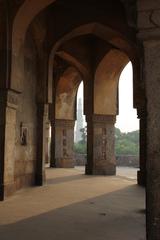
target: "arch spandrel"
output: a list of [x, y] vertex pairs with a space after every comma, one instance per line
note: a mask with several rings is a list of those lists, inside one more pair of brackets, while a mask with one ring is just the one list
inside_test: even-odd
[[24, 55], [23, 50], [26, 33], [28, 29], [29, 26], [35, 17], [36, 16], [44, 9], [51, 4], [57, 0], [26, 0], [22, 6], [20, 8], [15, 18], [13, 23], [12, 38], [12, 57], [11, 78], [11, 88], [19, 92], [23, 91], [22, 90], [22, 85], [21, 83], [23, 78], [24, 62]]

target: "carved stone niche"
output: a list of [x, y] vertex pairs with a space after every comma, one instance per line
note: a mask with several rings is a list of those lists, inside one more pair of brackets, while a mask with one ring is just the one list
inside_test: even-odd
[[2, 104], [9, 107], [16, 109], [17, 109], [18, 103], [18, 96], [19, 96], [16, 92], [9, 90], [0, 90], [0, 104]]
[[20, 125], [20, 143], [22, 146], [26, 146], [28, 142], [28, 128], [25, 124], [21, 122]]

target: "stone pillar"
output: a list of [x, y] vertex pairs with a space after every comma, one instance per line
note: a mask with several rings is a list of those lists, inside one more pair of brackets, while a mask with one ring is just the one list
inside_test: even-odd
[[74, 129], [75, 121], [73, 120], [66, 120], [56, 119], [55, 122], [55, 163], [56, 167], [65, 168], [73, 168], [75, 163], [74, 162], [74, 153], [73, 149], [74, 143]]
[[160, 18], [159, 1], [154, 0], [152, 1], [137, 1], [138, 13], [138, 39], [141, 43], [143, 47], [144, 52], [143, 59], [143, 77], [146, 95], [147, 109], [147, 115], [146, 132], [147, 136], [146, 147], [147, 154], [146, 165], [146, 220], [147, 240], [160, 240]]
[[[50, 141], [51, 139], [50, 146], [50, 168], [54, 168], [56, 167], [55, 158], [55, 104], [49, 104], [49, 117], [51, 129], [51, 137]], [[53, 102], [55, 102], [55, 99], [53, 99]], [[54, 95], [55, 97], [55, 94]]]
[[146, 146], [147, 152], [147, 160], [146, 165], [147, 171], [146, 186], [146, 190], [147, 224], [147, 240], [160, 240], [160, 40], [155, 40], [153, 41], [148, 41], [144, 42], [145, 64], [144, 62], [145, 78], [146, 93], [147, 103], [147, 142]]
[[37, 152], [36, 167], [35, 180], [35, 184], [38, 186], [42, 186], [45, 180], [45, 148], [46, 144], [45, 133], [45, 127], [47, 119], [47, 105], [43, 104], [37, 104]]
[[14, 156], [15, 152], [14, 150], [15, 146], [16, 126], [16, 111], [18, 103], [18, 94], [12, 91], [8, 90], [0, 90], [0, 200], [2, 200], [7, 196], [11, 195], [15, 190], [14, 177]]
[[55, 120], [53, 119], [50, 120], [51, 126], [51, 136], [50, 151], [50, 166], [51, 168], [55, 168], [56, 167], [55, 152]]
[[138, 117], [140, 120], [140, 134], [139, 145], [140, 149], [139, 156], [140, 165], [140, 169], [137, 173], [137, 177], [138, 183], [139, 185], [144, 186], [146, 185], [146, 161], [147, 155], [146, 151], [147, 141], [147, 133], [146, 135], [147, 129], [147, 117], [146, 108], [142, 108], [144, 109], [138, 109]]
[[50, 159], [50, 125], [49, 121], [46, 121], [45, 126], [45, 163], [48, 164]]
[[114, 128], [115, 120], [115, 116], [109, 115], [93, 115], [92, 118], [88, 118], [87, 121], [87, 157], [86, 174], [101, 175], [115, 175], [116, 173], [116, 167], [115, 150], [114, 146], [115, 138], [115, 126]]

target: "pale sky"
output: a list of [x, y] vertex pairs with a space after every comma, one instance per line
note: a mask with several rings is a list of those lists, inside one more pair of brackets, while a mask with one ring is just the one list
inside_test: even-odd
[[137, 110], [133, 109], [133, 76], [132, 65], [130, 61], [124, 69], [120, 77], [119, 88], [119, 116], [117, 116], [117, 120], [116, 127], [121, 128], [119, 129], [123, 132], [128, 132], [136, 130], [140, 129], [139, 128], [139, 121], [137, 118]]
[[[120, 77], [119, 88], [119, 116], [117, 116], [117, 118], [116, 127], [120, 129], [123, 132], [128, 132], [136, 130], [140, 129], [139, 128], [139, 121], [137, 118], [137, 112], [134, 108], [133, 110], [133, 79], [132, 64], [130, 63], [128, 63], [126, 67], [124, 69]], [[78, 92], [78, 98], [82, 98], [82, 102], [83, 100], [83, 83], [81, 83]]]

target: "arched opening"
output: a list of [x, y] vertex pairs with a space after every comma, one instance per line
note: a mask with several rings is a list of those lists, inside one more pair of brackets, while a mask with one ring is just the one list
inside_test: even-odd
[[94, 145], [96, 150], [93, 151], [94, 156], [93, 157], [93, 171], [97, 174], [112, 175], [116, 175], [116, 162], [114, 148], [115, 143], [114, 138], [115, 131], [114, 127], [116, 119], [116, 116], [118, 112], [118, 106], [117, 102], [118, 98], [117, 94], [118, 92], [118, 83], [120, 74], [122, 70], [129, 60], [126, 54], [116, 49], [111, 49], [103, 58], [99, 64], [96, 70], [94, 84], [94, 124], [93, 122]]
[[55, 80], [55, 89], [54, 91], [55, 95], [55, 99], [54, 106], [51, 110], [54, 116], [51, 122], [51, 162], [49, 166], [59, 168], [72, 168], [75, 166], [74, 157], [74, 129], [76, 117], [75, 111], [77, 90], [81, 80], [80, 81], [81, 77], [78, 71], [74, 67], [66, 65], [63, 71], [57, 76], [57, 80]]
[[[85, 110], [90, 137], [87, 145], [89, 154], [88, 161], [88, 173], [94, 175], [111, 175], [115, 174], [114, 144], [114, 129], [115, 117], [117, 113], [117, 92], [119, 75], [128, 61], [127, 53], [131, 53], [132, 48], [130, 44], [133, 31], [127, 27], [127, 23], [124, 12], [119, 1], [114, 0], [106, 2], [102, 1], [104, 5], [95, 3], [91, 6], [89, 1], [77, 4], [73, 1], [64, 1], [57, 1], [56, 10], [53, 5], [44, 17], [42, 24], [42, 32], [36, 27], [36, 33], [42, 33], [42, 37], [32, 31], [34, 37], [33, 42], [36, 43], [36, 52], [35, 56], [37, 60], [34, 74], [37, 90], [33, 97], [32, 89], [28, 89], [28, 95], [32, 94], [33, 103], [36, 99], [37, 107], [37, 115], [34, 112], [34, 122], [37, 117], [37, 121], [33, 126], [29, 122], [29, 134], [37, 135], [37, 144], [30, 146], [38, 151], [36, 158], [40, 160], [37, 165], [36, 177], [39, 185], [43, 185], [43, 174], [44, 170], [43, 165], [44, 149], [44, 129], [47, 112], [46, 106], [48, 102], [54, 105], [55, 114], [53, 121], [55, 149], [55, 165], [58, 167], [69, 167], [74, 166], [72, 155], [75, 115], [75, 103], [77, 88], [82, 78], [77, 77], [77, 73], [74, 68], [78, 61], [75, 61], [76, 57], [81, 64], [80, 68], [84, 71], [83, 64], [86, 63], [87, 69], [86, 93]], [[27, 54], [23, 53], [23, 44], [26, 31], [32, 19], [43, 7], [44, 0], [38, 3], [42, 6], [36, 9], [36, 1], [25, 1], [25, 5], [30, 6], [23, 11], [23, 7], [21, 13], [27, 21], [23, 22], [19, 21], [13, 29], [18, 30], [18, 26], [23, 27], [16, 33], [15, 43], [17, 47], [13, 45], [14, 51], [12, 53], [13, 57], [12, 76], [11, 87], [17, 91], [21, 91], [21, 83], [26, 76], [24, 67], [32, 66], [32, 57], [28, 58]], [[47, 83], [48, 56], [50, 55], [49, 62], [50, 76], [51, 83], [55, 83], [55, 79], [53, 79], [53, 60], [61, 44], [74, 37], [85, 35], [95, 35], [99, 38], [103, 39], [103, 43], [92, 36], [87, 36], [86, 47], [87, 49], [85, 57], [86, 62], [83, 63], [82, 58], [83, 53], [79, 50], [79, 59], [72, 43], [71, 50], [67, 49], [71, 59], [65, 65], [66, 69], [61, 66], [56, 70], [60, 76], [56, 85], [56, 91], [51, 96], [51, 102], [47, 94], [47, 90], [53, 92], [52, 84]], [[97, 184], [97, 193], [89, 196], [89, 194], [85, 200], [106, 194], [106, 187], [104, 183], [104, 190], [100, 192]], [[89, 182], [88, 186], [92, 186], [94, 194], [97, 180], [95, 177], [95, 183]], [[99, 216], [105, 216], [109, 214], [101, 212]], [[109, 200], [116, 199], [119, 194], [115, 195]], [[29, 20], [27, 16], [30, 11], [26, 10], [32, 10]], [[97, 67], [100, 60], [104, 57], [102, 63]], [[107, 200], [110, 193], [110, 186], [108, 186], [109, 191], [107, 195]], [[54, 2], [49, 0], [44, 7], [48, 4]], [[105, 59], [104, 55], [108, 50], [108, 54]], [[18, 161], [16, 168], [18, 170], [19, 163]], [[33, 79], [31, 75], [30, 79], [31, 83]], [[37, 125], [37, 133], [34, 131]], [[118, 191], [114, 187], [112, 191]], [[50, 53], [52, 46], [54, 50]], [[26, 60], [26, 65], [22, 63]], [[89, 202], [93, 205], [93, 200]], [[97, 218], [95, 222], [100, 222]], [[27, 107], [31, 108], [29, 103]], [[92, 223], [94, 221], [87, 221]], [[93, 227], [91, 226], [92, 233]], [[26, 101], [28, 103], [28, 97]], [[25, 112], [25, 106], [23, 111]], [[114, 222], [114, 218], [111, 226]]]
[[118, 113], [115, 126], [116, 127], [115, 132], [115, 152], [116, 156], [117, 174], [123, 176], [131, 178], [137, 179], [137, 171], [139, 167], [139, 121], [137, 118], [137, 110], [133, 108], [133, 69], [132, 64], [130, 61], [124, 68], [121, 74], [119, 79], [118, 94]]
[[81, 171], [81, 172], [85, 172], [84, 169], [86, 164], [87, 154], [87, 130], [84, 112], [84, 87], [83, 80], [79, 85], [76, 98], [76, 120], [74, 134], [74, 145], [75, 163], [75, 167]]

